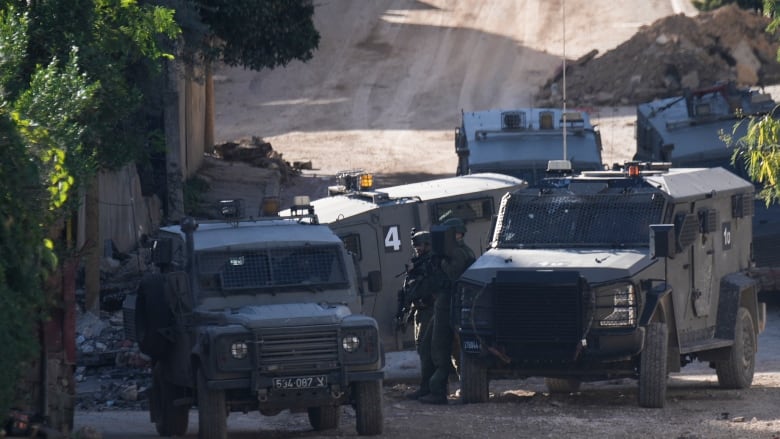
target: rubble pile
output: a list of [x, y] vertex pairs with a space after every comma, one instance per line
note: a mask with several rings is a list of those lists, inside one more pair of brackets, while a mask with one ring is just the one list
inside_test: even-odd
[[[692, 18], [681, 14], [660, 19], [649, 26], [643, 26], [631, 39], [598, 57], [595, 51], [567, 64], [566, 75], [566, 104], [573, 107], [616, 105], [633, 105], [682, 94], [684, 89], [696, 89], [731, 80], [742, 86], [762, 86], [780, 83], [780, 65], [777, 61], [778, 38], [765, 32], [770, 19], [731, 5]], [[537, 97], [537, 106], [558, 106], [562, 103], [563, 74], [559, 70], [542, 88]]]
[[[99, 314], [83, 311], [83, 300], [77, 300], [75, 341], [76, 345], [76, 367], [74, 375], [77, 390], [76, 410], [129, 409], [144, 409], [148, 407], [148, 391], [151, 385], [151, 362], [149, 357], [139, 351], [138, 344], [126, 338], [121, 304], [127, 294], [134, 291], [143, 274], [150, 270], [148, 249], [142, 247], [137, 254], [128, 255], [115, 253], [113, 257], [104, 258], [101, 263], [101, 293]], [[83, 298], [84, 290], [77, 290], [77, 298]]]
[[300, 175], [301, 165], [297, 164], [292, 165], [283, 159], [282, 154], [274, 150], [271, 144], [258, 137], [254, 136], [250, 139], [243, 139], [233, 142], [227, 142], [215, 145], [215, 153], [217, 157], [227, 161], [240, 161], [256, 167], [274, 169], [278, 171], [280, 175], [282, 183], [286, 183], [294, 176]]
[[77, 388], [77, 410], [89, 410], [113, 408], [128, 408], [141, 409], [148, 405], [148, 390], [151, 384], [151, 363], [149, 357], [139, 351], [137, 344], [125, 338], [122, 315], [121, 311], [110, 313], [102, 311], [99, 316], [89, 312], [78, 313], [76, 334], [77, 364], [74, 376]]

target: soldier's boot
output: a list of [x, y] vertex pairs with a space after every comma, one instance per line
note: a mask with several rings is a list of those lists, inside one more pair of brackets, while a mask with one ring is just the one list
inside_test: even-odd
[[431, 393], [418, 399], [419, 402], [427, 404], [444, 405], [448, 404], [448, 400], [446, 395], [442, 394], [437, 394]]
[[430, 394], [430, 389], [421, 387], [416, 390], [412, 392], [406, 394], [406, 398], [410, 400], [418, 400], [422, 397], [424, 397]]
[[429, 381], [430, 394], [418, 399], [421, 403], [442, 405], [448, 403], [447, 394], [448, 396], [448, 385], [449, 365], [444, 365], [446, 366], [437, 368]]

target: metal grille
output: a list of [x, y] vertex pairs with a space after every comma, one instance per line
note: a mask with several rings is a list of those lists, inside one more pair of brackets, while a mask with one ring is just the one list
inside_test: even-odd
[[564, 189], [555, 189], [534, 193], [530, 191], [514, 194], [506, 198], [502, 204], [494, 238], [500, 247], [573, 246], [603, 246], [648, 245], [650, 224], [660, 223], [665, 202], [665, 198], [654, 189], [644, 188], [628, 191], [624, 188], [609, 189], [604, 187], [603, 193], [576, 194]]
[[216, 276], [223, 290], [229, 290], [300, 285], [323, 285], [346, 282], [346, 277], [338, 246], [310, 246], [306, 247], [278, 248], [255, 251], [233, 252], [211, 252], [199, 254], [199, 273], [207, 278]]
[[525, 112], [519, 111], [510, 111], [501, 113], [502, 125], [502, 129], [521, 129], [526, 128], [526, 119]]
[[584, 306], [583, 293], [579, 285], [579, 276], [573, 272], [562, 273], [521, 273], [517, 282], [497, 282], [493, 284], [495, 305], [496, 338], [499, 343], [577, 343], [582, 338], [583, 330]]
[[338, 328], [324, 329], [320, 328], [298, 328], [275, 332], [264, 331], [256, 335], [256, 356], [259, 369], [265, 371], [284, 371], [330, 369], [338, 367]]

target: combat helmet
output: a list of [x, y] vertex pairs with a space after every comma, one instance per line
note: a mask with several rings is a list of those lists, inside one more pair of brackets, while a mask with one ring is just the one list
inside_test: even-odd
[[429, 231], [418, 231], [413, 234], [412, 239], [412, 246], [427, 244], [431, 244], [431, 236]]
[[465, 225], [463, 221], [459, 218], [450, 218], [442, 223], [442, 225], [454, 228], [455, 232], [465, 234], [467, 230]]

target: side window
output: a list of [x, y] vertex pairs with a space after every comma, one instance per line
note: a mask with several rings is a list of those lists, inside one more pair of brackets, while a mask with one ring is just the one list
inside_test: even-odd
[[466, 200], [461, 200], [438, 203], [433, 206], [435, 222], [439, 223], [449, 218], [456, 217], [466, 221], [481, 219], [490, 219], [494, 212], [493, 203], [493, 199], [489, 197]]
[[344, 243], [346, 250], [356, 256], [358, 260], [362, 260], [362, 255], [361, 246], [360, 235], [356, 233], [352, 233], [340, 237]]

